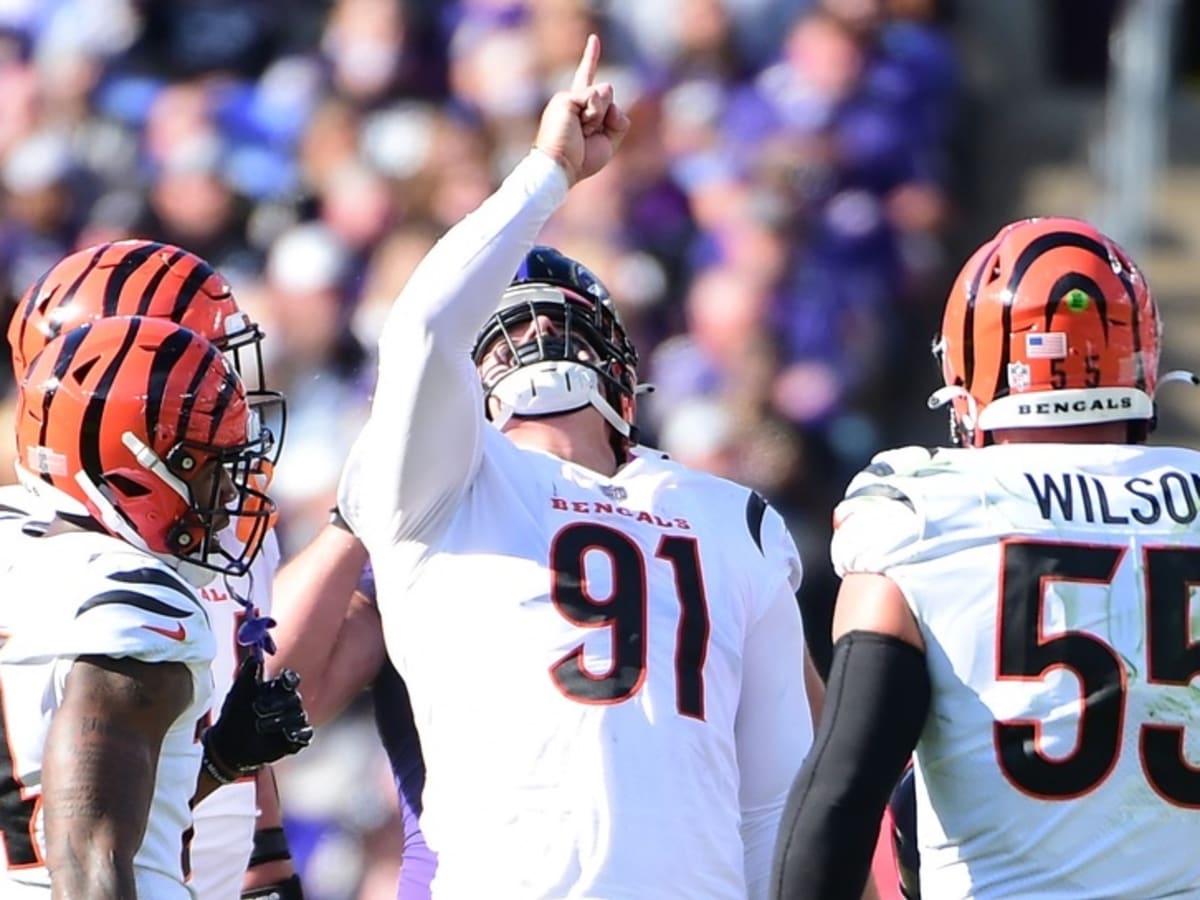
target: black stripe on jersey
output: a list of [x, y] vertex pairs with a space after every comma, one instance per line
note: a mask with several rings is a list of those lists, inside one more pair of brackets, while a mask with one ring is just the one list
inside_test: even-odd
[[[1060, 247], [1072, 247], [1091, 252], [1109, 265], [1109, 256], [1103, 244], [1085, 235], [1063, 231], [1045, 234], [1030, 243], [1017, 259], [1006, 288], [1007, 299], [1002, 315], [1003, 338], [1001, 342], [1001, 353], [998, 371], [996, 375], [994, 398], [1009, 396], [1008, 369], [1010, 351], [1012, 304], [1021, 281], [1031, 266], [1044, 254]], [[1053, 295], [1046, 302], [1048, 319], [1050, 305], [1058, 301]]]
[[113, 266], [105, 283], [103, 302], [104, 317], [110, 317], [116, 315], [123, 290], [127, 281], [140, 266], [152, 257], [162, 245], [150, 243], [127, 252], [121, 259], [117, 265]]
[[174, 368], [192, 341], [190, 335], [183, 331], [177, 331], [169, 336], [155, 352], [152, 364], [147, 393], [146, 414], [147, 434], [154, 435], [158, 427], [160, 414], [167, 383]]
[[171, 316], [172, 320], [179, 322], [192, 300], [206, 280], [213, 274], [213, 270], [205, 263], [197, 261], [194, 270], [189, 274], [180, 287]]
[[156, 599], [134, 591], [116, 589], [97, 594], [82, 604], [77, 611], [75, 618], [79, 618], [84, 613], [99, 606], [116, 604], [132, 606], [150, 613], [166, 617], [180, 619], [190, 617], [193, 613], [187, 610], [182, 610]]
[[109, 392], [125, 357], [135, 342], [140, 326], [141, 320], [135, 317], [130, 319], [121, 346], [101, 376], [85, 409], [80, 430], [80, 458], [83, 471], [93, 477], [100, 475], [102, 471], [99, 443], [94, 439], [100, 432], [100, 426]]
[[[91, 327], [89, 323], [69, 332], [64, 339], [64, 344], [54, 366], [53, 380], [46, 389], [43, 397], [42, 414], [38, 444], [43, 447], [46, 443], [50, 409], [57, 392], [57, 385], [66, 375]], [[53, 482], [49, 473], [41, 473], [41, 478], [48, 483]]]
[[182, 438], [187, 436], [190, 419], [196, 399], [197, 393], [206, 373], [212, 364], [218, 351], [211, 344], [207, 349], [204, 357], [201, 363], [196, 369], [184, 395], [177, 427], [177, 434]]
[[847, 501], [862, 497], [880, 497], [896, 501], [905, 505], [915, 513], [915, 504], [905, 493], [892, 485], [876, 483], [863, 486], [845, 496]]
[[1047, 300], [1045, 314], [1045, 327], [1048, 332], [1052, 320], [1067, 293], [1073, 290], [1081, 290], [1089, 295], [1095, 302], [1096, 310], [1099, 315], [1106, 342], [1108, 341], [1109, 323], [1107, 315], [1107, 299], [1099, 285], [1091, 278], [1080, 273], [1069, 273], [1056, 281]]
[[747, 528], [758, 549], [762, 552], [761, 528], [767, 507], [767, 501], [756, 491], [751, 491], [748, 497], [745, 512]]
[[[137, 311], [140, 316], [147, 313], [156, 292], [170, 269], [186, 252], [178, 247], [168, 259], [167, 264], [159, 267], [149, 280], [138, 302]], [[156, 244], [155, 251], [163, 250], [164, 245]]]
[[151, 584], [170, 589], [180, 593], [193, 603], [197, 603], [191, 591], [183, 580], [160, 569], [152, 568], [139, 568], [116, 572], [106, 576], [108, 580], [128, 584]]

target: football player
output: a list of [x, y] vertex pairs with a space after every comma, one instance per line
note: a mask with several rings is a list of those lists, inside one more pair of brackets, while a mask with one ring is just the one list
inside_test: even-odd
[[[141, 315], [177, 322], [212, 341], [227, 357], [246, 383], [251, 403], [270, 426], [275, 440], [272, 452], [261, 460], [263, 471], [254, 475], [258, 488], [264, 490], [283, 441], [284, 407], [282, 395], [266, 389], [261, 348], [262, 330], [241, 310], [226, 280], [203, 259], [179, 246], [134, 238], [93, 246], [71, 253], [45, 271], [25, 292], [8, 327], [14, 373], [18, 382], [32, 358], [54, 337], [83, 323], [110, 316]], [[194, 810], [196, 832], [191, 846], [192, 884], [200, 900], [237, 900], [281, 892], [280, 900], [295, 900], [301, 895], [282, 829], [274, 778], [268, 766], [251, 778], [242, 779], [206, 797]], [[214, 709], [233, 684], [240, 660], [250, 649], [239, 641], [239, 629], [247, 619], [269, 622], [272, 578], [280, 560], [274, 529], [268, 529], [260, 551], [244, 575], [229, 574], [200, 588], [218, 642], [213, 668], [215, 686]], [[232, 547], [247, 535], [226, 531], [221, 541]]]
[[779, 515], [751, 490], [687, 468], [635, 443], [636, 355], [606, 289], [586, 267], [533, 240], [573, 184], [606, 166], [629, 125], [608, 84], [594, 84], [600, 44], [590, 37], [571, 88], [550, 98], [531, 151], [490, 198], [443, 236], [403, 288], [382, 331], [373, 410], [347, 461], [339, 491], [339, 510], [371, 555], [387, 652], [409, 691], [426, 765], [421, 828], [436, 857], [435, 897], [761, 898], [766, 894], [770, 857], [787, 787], [812, 739], [803, 635], [795, 594], [801, 575], [798, 553]]
[[913, 750], [921, 896], [940, 898], [1150, 898], [1200, 895], [1200, 768], [1197, 745], [1200, 612], [1192, 587], [1200, 581], [1200, 454], [1186, 448], [1143, 445], [1154, 424], [1156, 388], [1169, 379], [1196, 380], [1186, 372], [1159, 376], [1160, 317], [1143, 274], [1122, 248], [1085, 221], [1048, 216], [1009, 224], [973, 254], [953, 283], [935, 350], [945, 379], [930, 406], [949, 404], [953, 448], [910, 447], [882, 453], [851, 482], [836, 512], [831, 556], [842, 579], [834, 616], [835, 654], [816, 746], [791, 792], [772, 880], [774, 897], [850, 897], [865, 875], [884, 804]]
[[[186, 883], [192, 802], [307, 744], [311, 736], [291, 672], [261, 683], [261, 660], [248, 657], [223, 704], [220, 718], [208, 728], [215, 636], [198, 589], [221, 575], [244, 575], [261, 549], [275, 507], [252, 483], [274, 451], [275, 438], [252, 406], [239, 376], [210, 341], [180, 325], [146, 317], [112, 317], [84, 324], [55, 337], [30, 363], [19, 387], [16, 428], [19, 485], [3, 488], [0, 504], [0, 831], [0, 894], [5, 897], [194, 898]], [[238, 527], [246, 537], [233, 550], [218, 537], [225, 527]]]

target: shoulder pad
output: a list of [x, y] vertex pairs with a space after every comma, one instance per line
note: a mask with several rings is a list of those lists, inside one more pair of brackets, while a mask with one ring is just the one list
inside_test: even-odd
[[944, 469], [947, 457], [936, 448], [917, 446], [908, 446], [883, 451], [875, 455], [860, 475], [868, 475], [877, 477], [898, 476], [913, 476], [917, 477]]
[[946, 469], [937, 459], [937, 451], [922, 447], [911, 446], [882, 452], [851, 480], [844, 498], [834, 510], [831, 555], [838, 576], [855, 572], [882, 573], [890, 566], [903, 561], [925, 535], [925, 515], [914, 479]]
[[54, 639], [58, 655], [95, 654], [132, 657], [148, 662], [204, 662], [212, 658], [216, 648], [207, 614], [196, 590], [181, 575], [151, 555], [123, 546], [111, 549], [102, 546], [92, 553], [64, 587], [70, 590], [75, 605], [72, 619]]

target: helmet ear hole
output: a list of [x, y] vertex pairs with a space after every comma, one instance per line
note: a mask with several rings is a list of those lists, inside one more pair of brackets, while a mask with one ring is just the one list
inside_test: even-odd
[[117, 491], [127, 497], [132, 498], [148, 496], [151, 492], [148, 487], [124, 475], [114, 473], [106, 476], [105, 481]]

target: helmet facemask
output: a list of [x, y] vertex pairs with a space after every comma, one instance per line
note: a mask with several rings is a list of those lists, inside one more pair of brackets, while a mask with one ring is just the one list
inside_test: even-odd
[[233, 314], [225, 316], [219, 325], [224, 331], [224, 335], [214, 335], [209, 338], [224, 354], [245, 385], [248, 395], [269, 394], [280, 396], [279, 392], [268, 390], [266, 386], [266, 367], [262, 350], [263, 330], [240, 310]]
[[[268, 423], [270, 414], [283, 426], [284, 406], [248, 397], [247, 442], [233, 447], [218, 447], [188, 440], [180, 442], [168, 456], [167, 463], [173, 472], [187, 467], [187, 459], [206, 459], [215, 463], [222, 471], [224, 477], [210, 478], [206, 489], [189, 481], [188, 486], [190, 512], [172, 530], [168, 538], [179, 547], [181, 557], [194, 565], [232, 576], [245, 574], [277, 518], [277, 507], [265, 491], [283, 442]], [[222, 494], [231, 488], [233, 495], [230, 501], [224, 502]], [[226, 535], [236, 535], [236, 541], [228, 539]]]
[[533, 283], [518, 285], [505, 292], [500, 310], [486, 323], [476, 341], [473, 358], [480, 371], [486, 401], [494, 398], [499, 408], [495, 422], [501, 427], [510, 417], [539, 418], [577, 411], [590, 405], [597, 409], [624, 442], [634, 440], [631, 418], [632, 400], [637, 390], [636, 369], [637, 355], [607, 298], [590, 298], [556, 286]]
[[[149, 507], [155, 504], [152, 480], [165, 485], [183, 501], [186, 510], [164, 530], [165, 551], [190, 568], [235, 577], [247, 573], [277, 515], [277, 506], [264, 491], [260, 474], [278, 458], [280, 443], [252, 405], [249, 410], [246, 441], [238, 444], [221, 446], [193, 439], [182, 439], [162, 457], [131, 431], [121, 437], [139, 468], [110, 470], [94, 480], [82, 471], [75, 476], [84, 492], [101, 511], [105, 525], [135, 543], [146, 544], [135, 523], [150, 520]], [[226, 539], [236, 533], [237, 541]]]
[[[276, 509], [263, 490], [262, 478], [277, 458], [281, 443], [270, 422], [283, 422], [282, 399], [271, 397], [247, 397], [243, 383], [218, 348], [194, 332], [165, 320], [139, 317], [113, 317], [91, 321], [53, 340], [31, 364], [19, 392], [17, 436], [23, 480], [49, 499], [55, 509], [73, 516], [89, 517], [107, 531], [173, 564], [199, 585], [193, 575], [243, 574], [259, 551]], [[240, 545], [234, 547], [223, 531], [242, 532]]]

